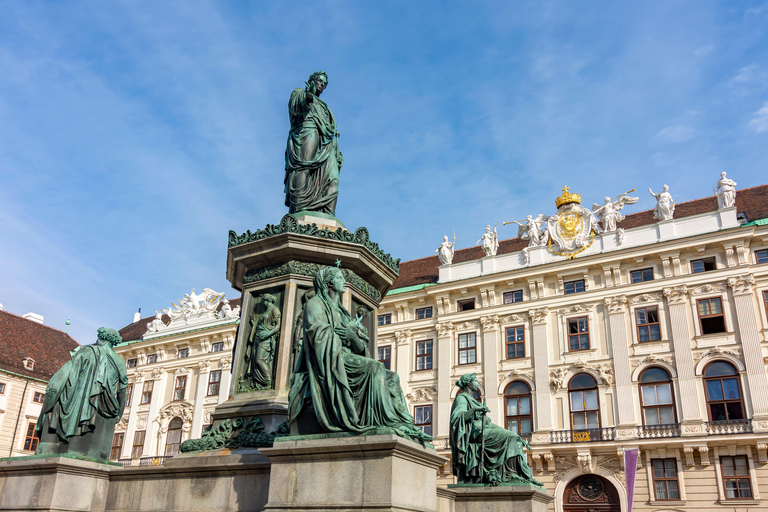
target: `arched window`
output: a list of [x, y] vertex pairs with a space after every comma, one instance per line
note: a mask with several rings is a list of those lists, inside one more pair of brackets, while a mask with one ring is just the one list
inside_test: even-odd
[[600, 428], [600, 422], [597, 384], [593, 377], [587, 374], [578, 374], [572, 378], [569, 384], [569, 398], [570, 404], [571, 426], [572, 430], [583, 430]]
[[505, 416], [507, 429], [518, 434], [531, 434], [532, 428], [531, 391], [527, 384], [521, 381], [516, 381], [509, 384], [505, 390]]
[[721, 421], [745, 419], [744, 407], [740, 388], [738, 372], [731, 364], [724, 361], [716, 361], [709, 364], [704, 371], [704, 377], [709, 417], [710, 421]]
[[165, 455], [170, 456], [176, 455], [179, 451], [179, 447], [181, 442], [182, 419], [176, 417], [171, 420], [168, 428]]
[[643, 425], [667, 425], [676, 423], [676, 416], [671, 377], [667, 371], [658, 367], [652, 367], [645, 370], [640, 377], [640, 394], [643, 413]]

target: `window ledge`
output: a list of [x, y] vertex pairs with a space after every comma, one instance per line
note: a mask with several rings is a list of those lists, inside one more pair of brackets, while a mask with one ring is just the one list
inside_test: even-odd
[[725, 332], [694, 336], [693, 338], [696, 343], [697, 348], [707, 348], [728, 343], [735, 343], [735, 332]]
[[687, 505], [687, 500], [648, 500], [645, 504], [656, 507], [667, 506], [683, 506]]
[[761, 499], [720, 499], [715, 502], [721, 505], [732, 506], [737, 505], [758, 505], [761, 503]]
[[657, 354], [660, 352], [664, 352], [669, 351], [670, 341], [671, 340], [664, 339], [652, 341], [644, 342], [635, 341], [633, 344], [634, 354], [639, 355]]

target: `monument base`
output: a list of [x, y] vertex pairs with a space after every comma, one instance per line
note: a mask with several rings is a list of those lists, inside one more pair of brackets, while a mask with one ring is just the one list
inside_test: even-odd
[[229, 400], [218, 405], [212, 415], [214, 426], [218, 425], [221, 421], [229, 418], [257, 416], [264, 422], [266, 432], [275, 432], [288, 418], [288, 390], [267, 390], [236, 394]]
[[412, 511], [424, 512], [437, 510], [436, 470], [447, 461], [432, 449], [393, 434], [367, 436], [337, 437], [306, 436], [277, 438], [272, 448], [263, 448], [262, 452], [272, 461], [270, 480], [269, 497], [265, 510], [278, 512], [303, 510], [344, 512], [359, 511]]
[[542, 489], [531, 485], [501, 485], [493, 487], [478, 485], [448, 485], [447, 492], [441, 493], [441, 497], [452, 492], [453, 507], [451, 507], [452, 512], [548, 512], [550, 503], [555, 499]]

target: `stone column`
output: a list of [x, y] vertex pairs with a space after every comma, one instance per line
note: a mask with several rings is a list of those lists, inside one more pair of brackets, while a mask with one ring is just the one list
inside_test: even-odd
[[152, 373], [151, 377], [154, 381], [152, 397], [148, 417], [144, 449], [144, 456], [153, 456], [158, 455], [158, 433], [160, 425], [157, 421], [159, 410], [164, 401], [168, 375], [164, 368], [156, 368]]
[[548, 307], [529, 311], [529, 317], [531, 322], [533, 335], [530, 343], [534, 369], [534, 381], [536, 389], [535, 411], [536, 423], [534, 427], [535, 431], [541, 433], [548, 443], [549, 436], [545, 433], [553, 429], [549, 371], [549, 349], [550, 341], [548, 337], [547, 324], [549, 317]]
[[232, 375], [231, 369], [232, 363], [231, 357], [226, 357], [220, 360], [221, 378], [219, 393], [219, 398], [218, 403], [222, 403], [228, 399], [229, 397], [227, 393], [230, 388], [230, 383]]
[[447, 437], [449, 434], [449, 423], [451, 404], [451, 399], [450, 397], [452, 389], [451, 374], [451, 364], [453, 348], [453, 337], [454, 327], [452, 322], [442, 322], [437, 324], [438, 332], [438, 338], [435, 348], [437, 352], [438, 395], [437, 400], [437, 410], [433, 412], [433, 417], [437, 424], [436, 432], [438, 437]]
[[741, 276], [728, 279], [727, 284], [731, 287], [735, 304], [739, 335], [741, 342], [746, 370], [747, 387], [752, 404], [753, 428], [755, 432], [768, 432], [768, 374], [766, 374], [760, 342], [760, 331], [758, 323], [758, 312], [756, 312], [753, 297], [755, 281], [753, 274], [746, 274]]
[[663, 289], [664, 296], [667, 298], [675, 360], [678, 376], [678, 383], [681, 400], [681, 413], [682, 435], [699, 435], [703, 432], [701, 423], [702, 419], [698, 398], [699, 394], [696, 380], [687, 313], [687, 298], [688, 290], [686, 284], [676, 287]]
[[192, 425], [190, 435], [193, 438], [199, 438], [202, 434], [202, 423], [204, 411], [204, 406], [211, 363], [209, 360], [198, 362], [199, 371], [197, 378], [197, 383], [194, 401], [194, 408]]
[[496, 424], [501, 424], [500, 419], [498, 385], [498, 361], [500, 360], [497, 345], [497, 340], [499, 325], [499, 315], [481, 316], [481, 322], [483, 333], [483, 363], [482, 365], [484, 376], [485, 397], [491, 411], [489, 414], [490, 419]]
[[608, 324], [613, 358], [616, 393], [618, 408], [618, 427], [627, 427], [636, 425], [635, 411], [634, 406], [635, 400], [632, 385], [629, 356], [626, 320], [626, 311], [627, 299], [624, 295], [604, 299], [605, 307], [608, 313]]
[[133, 389], [129, 414], [128, 424], [123, 442], [122, 452], [119, 458], [130, 458], [133, 443], [133, 439], [136, 429], [138, 405], [140, 401], [143, 383], [142, 379], [144, 375], [139, 371], [135, 371], [134, 376]]
[[[400, 380], [401, 388], [405, 391], [407, 390], [408, 380], [410, 369], [410, 358], [412, 334], [410, 329], [402, 331], [395, 331], [396, 344], [395, 349], [395, 365], [393, 369], [398, 375]], [[389, 357], [392, 358], [392, 353]]]

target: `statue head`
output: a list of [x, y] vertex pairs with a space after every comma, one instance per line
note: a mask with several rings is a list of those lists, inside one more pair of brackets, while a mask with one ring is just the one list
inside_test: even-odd
[[726, 176], [726, 172], [721, 172], [721, 178], [725, 178]]
[[477, 383], [476, 373], [471, 373], [467, 374], [461, 376], [459, 380], [457, 381], [456, 386], [462, 389], [469, 387], [474, 391], [478, 388], [475, 385], [473, 390], [472, 387], [473, 383]]
[[666, 183], [663, 187], [663, 191], [666, 192], [669, 190], [668, 184], [667, 186]]
[[340, 268], [332, 266], [326, 266], [318, 271], [313, 281], [315, 293], [325, 300], [329, 300], [329, 289], [332, 288], [338, 293], [343, 293], [346, 284], [346, 280]]
[[315, 94], [319, 96], [327, 86], [328, 82], [327, 74], [323, 71], [317, 71], [311, 74], [308, 81], [315, 84]]
[[116, 330], [109, 328], [104, 327], [100, 327], [97, 331], [97, 344], [101, 345], [108, 344], [114, 347], [122, 342], [122, 338]]
[[611, 199], [610, 197], [605, 197], [604, 200], [605, 198], [605, 202], [606, 204], [610, 203]]
[[532, 215], [527, 215], [526, 220], [530, 222], [531, 220], [532, 222]]
[[445, 236], [444, 237], [444, 242], [448, 242], [448, 240], [449, 240], [447, 235]]
[[489, 225], [487, 225], [485, 229], [487, 231], [485, 232], [490, 232], [491, 229]]
[[266, 304], [275, 305], [277, 300], [275, 296], [274, 296], [270, 294], [266, 293], [262, 295], [262, 301]]

